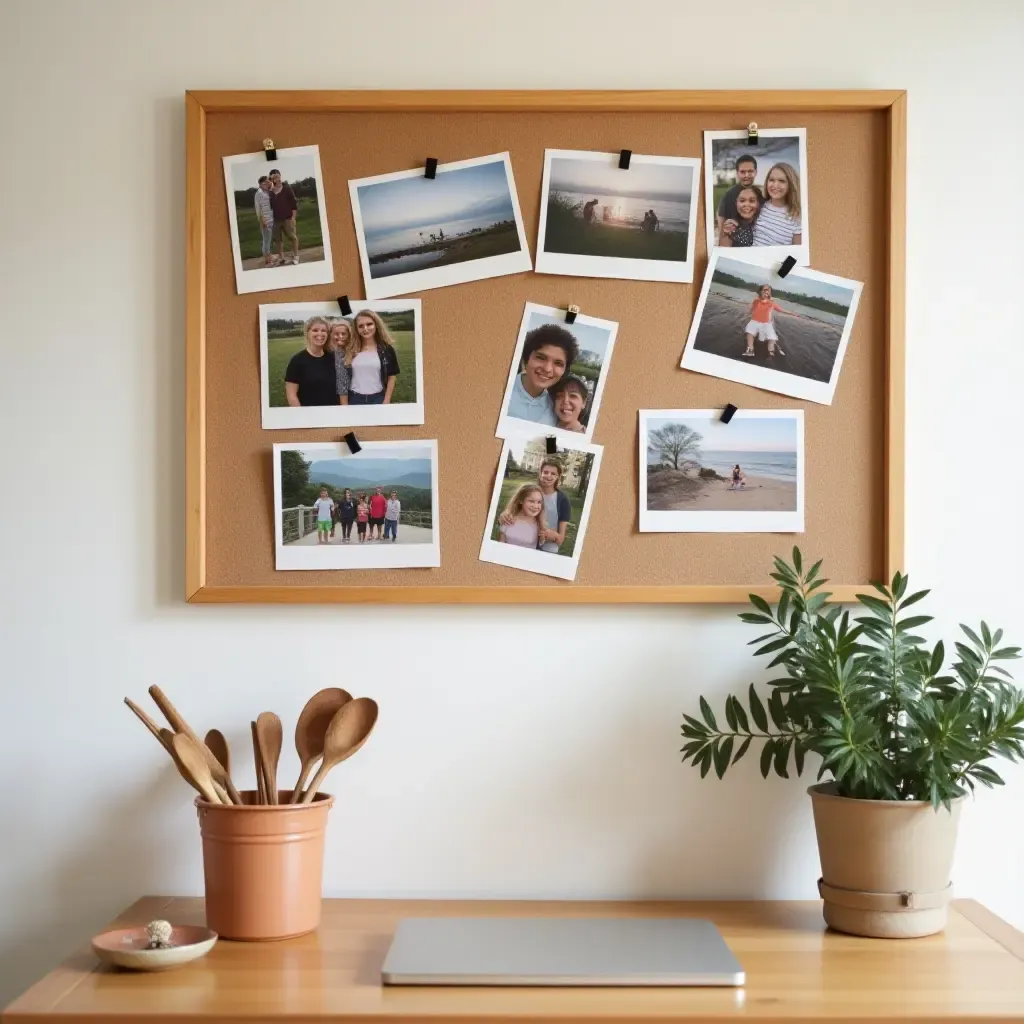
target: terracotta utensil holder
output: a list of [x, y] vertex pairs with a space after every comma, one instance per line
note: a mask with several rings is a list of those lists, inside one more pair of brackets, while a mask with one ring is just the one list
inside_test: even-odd
[[226, 939], [253, 941], [279, 940], [305, 934], [318, 928], [321, 913], [325, 828], [333, 797], [319, 792], [310, 804], [287, 804], [292, 792], [280, 791], [278, 805], [258, 805], [255, 791], [242, 791], [243, 805], [206, 803], [201, 797], [196, 799], [203, 849], [207, 926]]

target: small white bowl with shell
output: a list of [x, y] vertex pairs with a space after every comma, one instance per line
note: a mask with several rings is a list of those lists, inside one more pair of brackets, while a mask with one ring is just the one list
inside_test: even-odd
[[204, 956], [216, 943], [218, 934], [207, 928], [189, 925], [173, 926], [167, 921], [155, 921], [144, 927], [116, 929], [95, 936], [91, 942], [93, 951], [103, 962], [123, 968], [144, 971], [161, 971], [178, 967]]

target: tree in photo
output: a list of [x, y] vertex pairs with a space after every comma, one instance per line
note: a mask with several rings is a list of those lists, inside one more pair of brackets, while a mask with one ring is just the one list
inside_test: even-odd
[[684, 424], [678, 423], [669, 423], [664, 427], [648, 432], [648, 449], [658, 455], [664, 462], [670, 462], [675, 470], [679, 470], [681, 462], [699, 458], [702, 435]]
[[309, 485], [309, 472], [311, 463], [305, 460], [298, 451], [291, 450], [281, 451], [281, 481], [282, 503], [285, 508], [293, 507], [303, 504], [305, 493]]

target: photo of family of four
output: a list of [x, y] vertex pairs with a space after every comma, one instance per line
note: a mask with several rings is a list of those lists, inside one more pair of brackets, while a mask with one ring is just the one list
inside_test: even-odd
[[353, 525], [355, 525], [359, 543], [374, 541], [398, 541], [398, 529], [401, 516], [401, 504], [397, 490], [391, 490], [389, 496], [385, 496], [382, 487], [377, 487], [372, 495], [360, 492], [354, 497], [352, 491], [346, 488], [338, 501], [331, 498], [327, 487], [322, 487], [313, 505], [317, 514], [317, 544], [328, 544], [334, 539], [336, 527], [340, 525], [340, 539], [342, 543], [350, 543]]
[[530, 422], [589, 437], [594, 427], [605, 373], [613, 344], [616, 324], [591, 318], [586, 322], [565, 323], [565, 312], [528, 305], [521, 328], [519, 343], [504, 401], [501, 419]]

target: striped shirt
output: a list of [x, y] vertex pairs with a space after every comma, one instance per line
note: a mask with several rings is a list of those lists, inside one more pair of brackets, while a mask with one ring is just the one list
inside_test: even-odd
[[776, 206], [766, 202], [761, 208], [753, 232], [753, 245], [792, 245], [794, 235], [801, 233], [801, 220], [790, 215], [787, 207]]
[[258, 219], [264, 224], [269, 225], [273, 224], [273, 219], [269, 193], [260, 187], [257, 187], [254, 204]]

